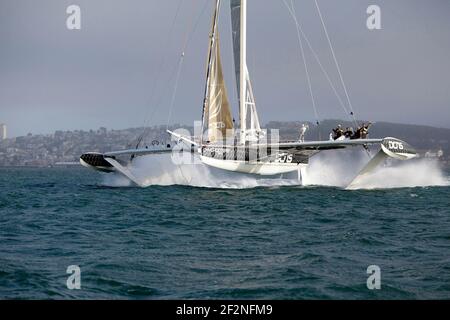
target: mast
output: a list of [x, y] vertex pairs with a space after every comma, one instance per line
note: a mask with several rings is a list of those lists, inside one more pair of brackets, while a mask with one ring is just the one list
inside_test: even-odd
[[257, 140], [261, 132], [257, 111], [248, 69], [246, 63], [246, 26], [247, 10], [246, 0], [230, 0], [232, 36], [233, 44], [233, 53], [238, 100], [239, 105], [240, 133], [240, 143], [244, 144], [246, 140]]
[[247, 114], [246, 105], [247, 98], [246, 59], [246, 14], [247, 0], [241, 0], [240, 17], [240, 100], [239, 98], [240, 106], [240, 124], [241, 128], [240, 139], [241, 144], [245, 144], [246, 132], [246, 124], [247, 120], [246, 118]]

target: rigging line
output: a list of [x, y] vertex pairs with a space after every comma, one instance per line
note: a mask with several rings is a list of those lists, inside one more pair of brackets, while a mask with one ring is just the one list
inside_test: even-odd
[[357, 124], [354, 113], [353, 108], [346, 85], [344, 79], [342, 75], [341, 69], [337, 59], [335, 53], [332, 43], [327, 30], [322, 14], [317, 0], [314, 0], [317, 9], [323, 28], [325, 34], [332, 54], [338, 73], [343, 87], [351, 114], [356, 125], [358, 125]]
[[[166, 130], [170, 129], [169, 128], [169, 124], [171, 117], [178, 87], [179, 80], [181, 72], [185, 54], [185, 50], [187, 46], [190, 36], [192, 29], [192, 27], [188, 27], [186, 32], [182, 48], [181, 56], [178, 62], [177, 74], [176, 75], [174, 90], [173, 91], [170, 105], [169, 110], [166, 126]], [[192, 15], [190, 20], [189, 25], [192, 26], [193, 19]]]
[[[182, 55], [185, 52], [193, 33], [195, 32], [200, 21], [202, 16], [203, 16], [208, 4], [208, 0], [205, 0], [205, 2], [203, 8], [201, 12], [197, 17], [195, 25], [191, 28], [189, 36], [186, 36], [183, 48]], [[162, 90], [156, 102], [155, 102], [153, 110], [151, 110], [151, 112], [150, 116], [148, 120], [150, 120], [154, 115], [159, 107], [161, 106], [161, 102], [165, 92], [167, 91], [163, 90]], [[173, 71], [168, 79], [167, 78], [166, 84], [163, 88], [168, 88], [170, 83], [178, 72], [178, 66], [173, 69]], [[142, 137], [145, 136], [146, 132], [150, 128], [146, 127]], [[161, 67], [164, 64], [160, 64]], [[191, 21], [192, 23], [192, 18]]]
[[[178, 68], [176, 65], [173, 70], [170, 74], [172, 74], [170, 76], [165, 83], [164, 89], [165, 87], [166, 89], [167, 90], [162, 90], [158, 100], [154, 107], [150, 116], [151, 119], [161, 105], [162, 99], [165, 93], [168, 91], [169, 85], [172, 81], [177, 73]], [[143, 133], [140, 137], [140, 139], [139, 144], [143, 139], [149, 130], [149, 126], [148, 126], [144, 128], [144, 132]]]
[[[308, 47], [313, 55], [320, 68], [322, 72], [325, 76], [328, 82], [334, 93], [337, 98], [340, 105], [343, 109], [345, 113], [345, 114], [349, 114], [336, 88], [333, 84], [329, 75], [322, 64], [318, 55], [314, 49], [313, 48], [308, 38], [301, 27], [301, 26], [296, 23], [297, 27], [298, 27], [301, 34], [308, 46]], [[283, 1], [287, 8], [292, 18], [294, 18], [294, 16], [290, 8], [286, 2], [286, 0], [283, 0]]]
[[192, 37], [192, 36], [197, 28], [202, 16], [203, 16], [208, 6], [209, 2], [209, 0], [205, 0], [205, 2], [203, 6], [201, 11], [197, 17], [196, 21], [191, 30], [190, 31], [189, 35], [186, 38], [185, 44], [183, 50], [184, 51], [190, 42]]
[[[204, 13], [208, 3], [208, 0], [206, 0], [200, 13], [197, 17], [195, 24], [190, 28], [188, 28], [186, 32], [184, 44], [183, 44], [181, 56], [178, 63], [177, 74], [176, 76], [174, 90], [172, 96], [171, 103], [169, 108], [169, 112], [166, 125], [166, 129], [168, 129], [175, 101], [180, 76], [184, 60], [185, 55], [185, 51], [189, 43], [193, 33], [194, 33], [198, 25], [200, 20]], [[190, 24], [192, 25], [192, 20], [191, 18]]]
[[166, 130], [170, 129], [169, 128], [169, 124], [171, 117], [174, 104], [178, 87], [179, 80], [183, 63], [184, 59], [184, 52], [183, 52], [178, 63], [178, 68], [176, 77], [175, 82], [174, 89], [172, 94], [171, 103], [169, 108], [169, 112], [166, 125]]
[[[164, 66], [166, 62], [166, 58], [167, 54], [163, 53], [160, 62], [158, 66], [157, 72], [152, 85], [150, 93], [150, 104], [153, 106], [147, 111], [147, 115], [144, 119], [144, 130], [140, 137], [139, 137], [137, 142], [136, 149], [140, 146], [139, 145], [148, 131], [148, 124], [150, 120], [153, 116], [155, 111], [158, 106], [157, 104], [153, 104], [155, 93], [156, 87]], [[169, 30], [169, 35], [166, 39], [163, 52], [166, 52], [173, 34], [174, 29], [177, 18], [178, 18], [181, 6], [182, 6], [183, 0], [180, 0], [176, 9], [176, 11]]]
[[[298, 26], [300, 25], [297, 16], [294, 5], [293, 0], [291, 0], [291, 3], [292, 11], [294, 15], [294, 20], [296, 24], [297, 37], [299, 42], [299, 45], [304, 66], [306, 74], [312, 105], [316, 119], [316, 123], [319, 127], [319, 117], [318, 112], [316, 107], [316, 103], [313, 92], [312, 87], [311, 79], [308, 68], [305, 54], [303, 44]], [[319, 140], [321, 140], [320, 134], [320, 130], [318, 130], [319, 134]]]
[[191, 34], [193, 23], [194, 15], [191, 15], [189, 20], [188, 27], [187, 29], [186, 27], [186, 32], [184, 38], [182, 49], [182, 52], [183, 54], [186, 47]]
[[174, 67], [170, 74], [169, 78], [167, 79], [164, 86], [165, 90], [163, 90], [161, 91], [158, 99], [154, 109], [152, 113], [152, 117], [154, 114], [160, 106], [161, 106], [163, 97], [167, 94], [168, 94], [169, 88], [170, 83], [173, 81], [178, 72], [178, 69], [179, 61]]

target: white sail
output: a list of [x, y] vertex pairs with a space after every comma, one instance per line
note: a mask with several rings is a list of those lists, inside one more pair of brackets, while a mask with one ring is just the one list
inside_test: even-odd
[[[246, 0], [230, 0], [231, 12], [231, 20], [233, 44], [233, 53], [235, 68], [235, 74], [240, 110], [241, 142], [245, 142], [245, 140], [256, 140], [261, 132], [260, 124], [257, 112], [255, 100], [248, 70], [246, 63]], [[243, 101], [241, 101], [241, 96], [244, 95]]]
[[218, 14], [220, 1], [217, 1], [212, 24], [211, 39], [209, 49], [206, 86], [204, 103], [203, 120], [203, 130], [207, 129], [207, 141], [214, 142], [224, 139], [233, 134], [233, 122], [227, 92], [223, 75], [220, 53], [219, 37], [217, 27]]

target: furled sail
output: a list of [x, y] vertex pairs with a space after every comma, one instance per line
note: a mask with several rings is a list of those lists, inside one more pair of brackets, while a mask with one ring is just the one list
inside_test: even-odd
[[[246, 61], [243, 62], [245, 77], [245, 92], [246, 96], [244, 97], [245, 105], [244, 103], [245, 109], [240, 111], [245, 113], [245, 117], [240, 113], [241, 128], [243, 128], [247, 137], [251, 140], [258, 139], [258, 136], [261, 132], [261, 130], [251, 83], [248, 70], [246, 65]], [[240, 95], [241, 63], [241, 58], [240, 54], [241, 48], [241, 39], [240, 35], [241, 31], [241, 0], [230, 0], [231, 12], [232, 39], [233, 41], [233, 53], [235, 69], [235, 75], [239, 102], [241, 98]], [[243, 123], [242, 118], [246, 122], [250, 119], [249, 123]]]
[[221, 61], [219, 39], [217, 27], [218, 12], [219, 6], [219, 1], [217, 1], [216, 10], [214, 15], [209, 52], [206, 89], [204, 102], [203, 125], [203, 130], [207, 129], [207, 139], [209, 142], [213, 142], [225, 139], [233, 134], [233, 123], [225, 82], [223, 75], [222, 65]]

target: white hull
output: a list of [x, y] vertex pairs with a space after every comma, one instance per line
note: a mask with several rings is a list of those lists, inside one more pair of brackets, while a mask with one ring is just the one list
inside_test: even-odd
[[216, 159], [209, 157], [204, 156], [200, 156], [202, 162], [209, 166], [229, 171], [245, 173], [263, 175], [273, 175], [291, 172], [296, 171], [300, 168], [304, 168], [308, 164], [285, 163], [267, 162], [250, 163], [244, 161], [232, 160], [222, 160]]

